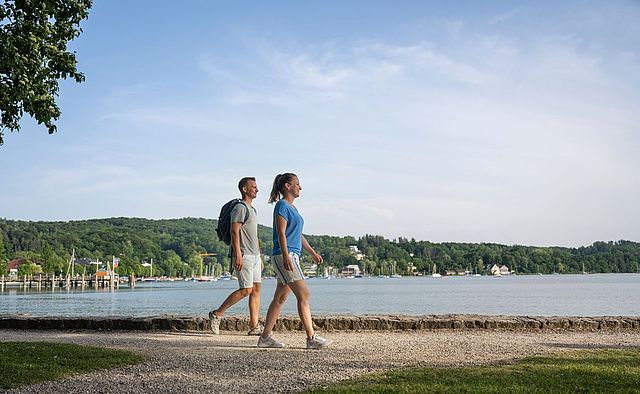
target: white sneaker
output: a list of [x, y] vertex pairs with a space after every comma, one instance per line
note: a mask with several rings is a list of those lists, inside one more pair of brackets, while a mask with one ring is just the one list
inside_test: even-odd
[[250, 328], [247, 335], [252, 336], [262, 335], [262, 334], [264, 327], [262, 324], [258, 324], [258, 325], [259, 326]]
[[330, 345], [333, 341], [330, 339], [326, 339], [315, 334], [314, 335], [311, 339], [307, 339], [307, 349], [322, 349]]
[[281, 348], [285, 347], [285, 344], [281, 342], [274, 337], [272, 333], [271, 333], [266, 337], [260, 336], [258, 342], [257, 346], [259, 347], [266, 348]]
[[217, 335], [219, 334], [219, 327], [222, 319], [221, 317], [217, 317], [214, 313], [216, 311], [211, 311], [210, 313], [209, 311], [210, 327], [212, 332]]

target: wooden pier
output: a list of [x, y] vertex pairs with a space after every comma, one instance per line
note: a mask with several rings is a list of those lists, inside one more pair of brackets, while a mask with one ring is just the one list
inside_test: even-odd
[[[37, 290], [62, 288], [67, 289], [78, 288], [82, 289], [87, 288], [119, 288], [121, 284], [121, 280], [117, 276], [113, 277], [109, 276], [83, 275], [69, 276], [50, 274], [38, 274], [34, 275], [29, 275], [10, 277], [3, 275], [0, 278], [0, 290], [10, 287], [12, 288], [31, 289]], [[129, 287], [135, 287], [135, 275], [131, 275], [126, 282]]]

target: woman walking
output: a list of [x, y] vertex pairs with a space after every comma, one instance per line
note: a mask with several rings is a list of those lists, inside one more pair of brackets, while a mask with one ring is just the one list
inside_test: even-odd
[[264, 330], [258, 341], [258, 347], [284, 347], [284, 343], [277, 340], [272, 333], [275, 323], [290, 292], [296, 296], [298, 313], [305, 330], [307, 339], [306, 343], [307, 349], [321, 349], [329, 345], [332, 341], [316, 335], [312, 323], [310, 307], [310, 293], [305, 281], [303, 272], [300, 266], [300, 256], [302, 249], [310, 253], [314, 261], [319, 264], [323, 262], [322, 258], [309, 244], [302, 233], [304, 221], [294, 204], [294, 200], [298, 198], [302, 189], [297, 175], [290, 173], [276, 175], [268, 203], [276, 203], [273, 215], [273, 241], [274, 245], [272, 259], [278, 282], [273, 299], [267, 313]]

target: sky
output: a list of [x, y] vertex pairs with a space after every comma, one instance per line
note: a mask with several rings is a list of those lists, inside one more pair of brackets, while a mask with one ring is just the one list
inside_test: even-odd
[[96, 0], [80, 36], [70, 44], [86, 82], [62, 81], [58, 102], [62, 112], [55, 135], [25, 116], [20, 133], [7, 133], [0, 149], [0, 216], [8, 219], [61, 221], [111, 217], [179, 218], [184, 217], [217, 218], [221, 205], [238, 194], [237, 183], [242, 176], [256, 176], [260, 188], [255, 205], [262, 225], [272, 224], [272, 206], [266, 202], [276, 173], [296, 172], [303, 189], [296, 204], [305, 219], [305, 233], [358, 237], [367, 234], [443, 242], [479, 242], [547, 246], [583, 246], [599, 240], [640, 240], [640, 3], [636, 1], [439, 1], [301, 1], [261, 2]]

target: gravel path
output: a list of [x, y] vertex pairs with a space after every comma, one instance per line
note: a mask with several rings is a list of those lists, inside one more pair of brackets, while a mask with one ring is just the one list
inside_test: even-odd
[[586, 348], [640, 346], [640, 332], [563, 332], [459, 331], [446, 330], [406, 332], [333, 332], [325, 335], [335, 341], [330, 348], [320, 351], [304, 350], [304, 334], [300, 332], [275, 333], [278, 338], [289, 345], [284, 349], [259, 349], [255, 347], [258, 338], [235, 333], [224, 332], [218, 336], [206, 333], [176, 332], [133, 332], [0, 330], [0, 341], [43, 341], [64, 342], [132, 350], [146, 356], [146, 361], [138, 365], [70, 377], [59, 381], [44, 383], [9, 391], [13, 393], [141, 393], [178, 392], [182, 393], [227, 392], [285, 392], [300, 391], [312, 384], [320, 384], [355, 377], [368, 372], [414, 365], [447, 366], [494, 363], [534, 355], [547, 354]]

